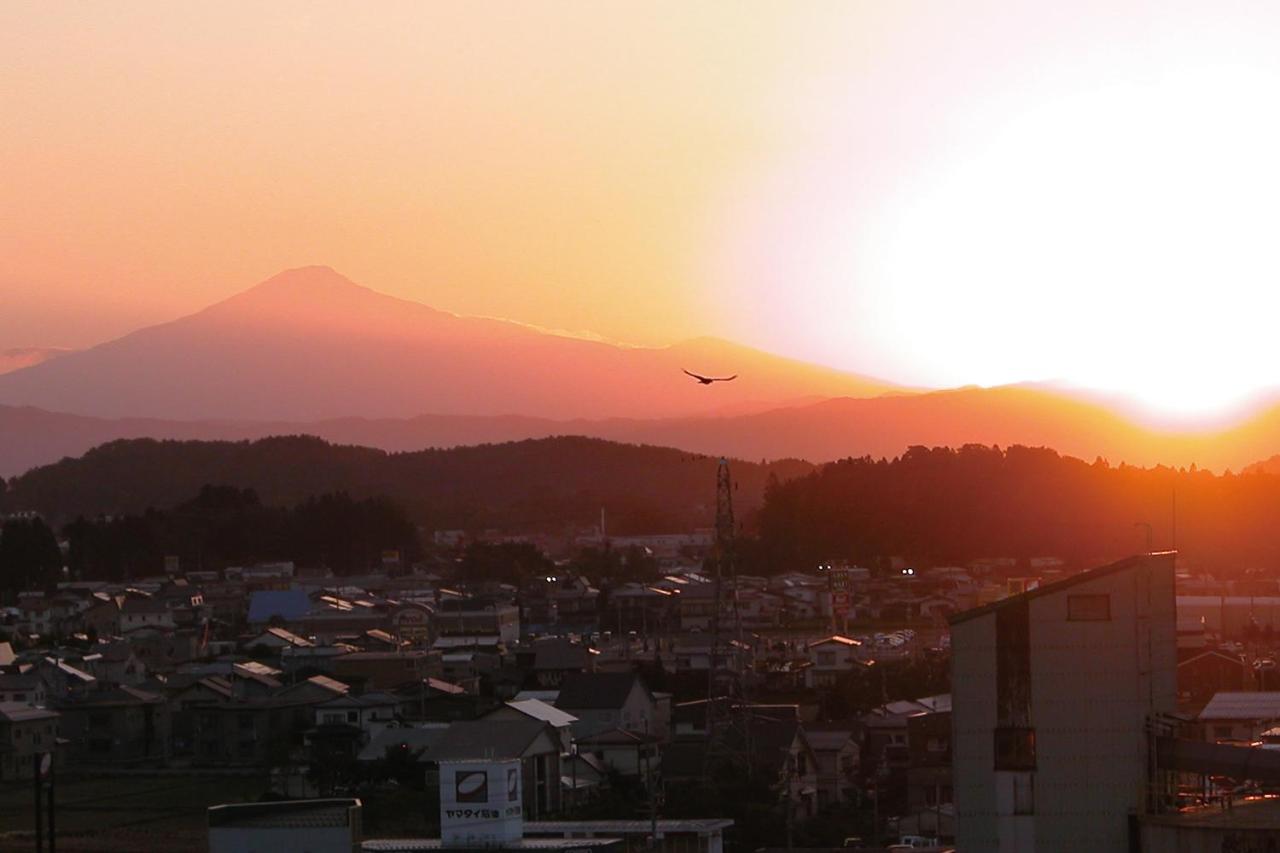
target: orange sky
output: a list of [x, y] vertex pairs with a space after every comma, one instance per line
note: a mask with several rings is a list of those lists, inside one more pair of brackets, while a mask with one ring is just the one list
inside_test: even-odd
[[196, 309], [288, 267], [322, 262], [373, 288], [454, 310], [655, 344], [705, 332], [901, 382], [934, 386], [1059, 378], [1181, 411], [1225, 407], [1280, 378], [1267, 340], [1280, 300], [1274, 239], [1280, 183], [1280, 121], [1275, 116], [1277, 15], [1264, 6], [1116, 4], [729, 2], [377, 3], [215, 3], [0, 4], [0, 346], [86, 345]]

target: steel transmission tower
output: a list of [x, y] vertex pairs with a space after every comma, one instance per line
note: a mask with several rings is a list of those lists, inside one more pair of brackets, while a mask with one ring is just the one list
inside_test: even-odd
[[[706, 715], [707, 746], [704, 769], [704, 775], [720, 764], [728, 762], [738, 764], [744, 761], [748, 738], [745, 702], [739, 681], [740, 675], [734, 672], [731, 665], [734, 655], [739, 653], [732, 640], [741, 640], [741, 627], [737, 602], [737, 581], [735, 557], [736, 530], [733, 509], [733, 484], [727, 459], [721, 458], [717, 470], [717, 490], [715, 536], [713, 555], [713, 608], [710, 618], [711, 647], [709, 658]], [[730, 631], [726, 633], [723, 616], [727, 610], [731, 613], [732, 625]]]

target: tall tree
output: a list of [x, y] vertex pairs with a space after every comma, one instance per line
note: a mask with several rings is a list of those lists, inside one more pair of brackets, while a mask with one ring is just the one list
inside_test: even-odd
[[50, 588], [59, 580], [63, 566], [63, 557], [54, 533], [41, 518], [26, 519], [18, 518], [5, 521], [0, 530], [0, 588], [9, 594], [25, 590]]

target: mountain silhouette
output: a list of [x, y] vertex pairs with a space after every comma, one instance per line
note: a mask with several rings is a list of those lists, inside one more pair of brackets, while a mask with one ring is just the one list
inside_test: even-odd
[[[458, 415], [518, 414], [551, 418], [669, 417], [696, 415], [747, 403], [780, 403], [808, 396], [872, 396], [894, 389], [887, 383], [780, 357], [721, 340], [703, 337], [666, 347], [632, 347], [560, 335], [510, 321], [460, 316], [370, 290], [323, 266], [285, 271], [248, 290], [191, 315], [137, 331], [113, 341], [0, 376], [0, 403], [101, 417], [307, 421], [348, 416], [407, 417], [427, 412]], [[740, 380], [713, 388], [697, 387], [680, 373], [683, 367], [714, 373], [741, 373]]]

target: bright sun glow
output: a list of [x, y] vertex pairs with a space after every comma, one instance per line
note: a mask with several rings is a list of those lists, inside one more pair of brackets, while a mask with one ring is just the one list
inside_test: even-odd
[[801, 305], [774, 304], [780, 315], [807, 333], [804, 354], [855, 369], [868, 364], [904, 382], [935, 386], [1053, 380], [1122, 395], [1154, 418], [1200, 420], [1226, 416], [1280, 382], [1273, 332], [1280, 310], [1280, 120], [1270, 105], [1279, 82], [1274, 72], [1226, 66], [1164, 73], [1149, 81], [1084, 91], [1022, 109], [980, 138], [946, 146], [946, 157], [898, 182], [886, 203], [850, 216], [854, 224], [815, 235], [803, 249], [785, 248], [770, 260], [813, 288]]
[[[1097, 92], [1049, 105], [1010, 126], [962, 168], [902, 195], [864, 245], [855, 273], [876, 277], [891, 295], [888, 307], [903, 327], [915, 326], [919, 341], [944, 340], [954, 355], [954, 382], [1003, 383], [1032, 378], [1061, 378], [1084, 386], [1123, 393], [1153, 407], [1182, 415], [1230, 408], [1278, 380], [1273, 337], [1280, 297], [1276, 241], [1280, 197], [1280, 124], [1266, 103], [1277, 82], [1242, 72], [1201, 72], [1151, 85]], [[927, 302], [910, 297], [927, 290]], [[957, 316], [973, 321], [958, 329]]]

